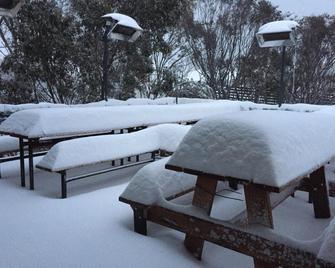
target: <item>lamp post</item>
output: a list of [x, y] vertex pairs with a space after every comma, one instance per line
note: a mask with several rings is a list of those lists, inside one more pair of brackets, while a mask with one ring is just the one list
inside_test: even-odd
[[110, 13], [102, 16], [106, 21], [105, 25], [105, 29], [103, 37], [104, 46], [103, 63], [103, 69], [102, 92], [102, 99], [108, 102], [108, 65], [109, 57], [108, 42], [111, 40], [119, 40], [129, 42], [135, 42], [139, 37], [143, 31], [143, 30], [134, 19], [126, 15], [118, 13]]
[[282, 104], [284, 97], [284, 91], [285, 87], [284, 83], [285, 65], [285, 55], [287, 46], [292, 46], [296, 44], [296, 32], [295, 30], [298, 25], [298, 23], [294, 21], [282, 21], [276, 21], [268, 23], [260, 27], [260, 28], [256, 35], [258, 43], [260, 47], [282, 47], [281, 67], [281, 71], [280, 86], [277, 93], [277, 101], [280, 107]]

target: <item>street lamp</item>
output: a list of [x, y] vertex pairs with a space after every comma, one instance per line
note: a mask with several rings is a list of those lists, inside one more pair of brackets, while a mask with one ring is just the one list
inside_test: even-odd
[[268, 23], [260, 27], [259, 31], [256, 34], [257, 40], [260, 47], [282, 47], [281, 71], [281, 75], [280, 86], [277, 96], [278, 96], [278, 101], [279, 107], [281, 106], [283, 101], [284, 87], [285, 60], [285, 56], [286, 46], [292, 46], [296, 44], [296, 30], [298, 23], [294, 21], [282, 20], [284, 21], [276, 21]]
[[135, 42], [139, 37], [143, 31], [143, 30], [134, 19], [126, 15], [118, 13], [110, 13], [101, 17], [106, 20], [105, 27], [105, 31], [103, 37], [104, 46], [103, 65], [103, 71], [102, 92], [102, 96], [105, 101], [108, 101], [108, 62], [109, 58], [108, 41], [111, 40], [119, 40], [129, 42]]
[[24, 0], [0, 0], [0, 17], [2, 16], [7, 17], [14, 18], [20, 9], [24, 2]]

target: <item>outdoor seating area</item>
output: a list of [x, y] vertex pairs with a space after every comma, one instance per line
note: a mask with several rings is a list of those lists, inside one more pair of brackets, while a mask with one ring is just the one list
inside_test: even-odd
[[269, 0], [142, 0], [56, 1], [0, 0], [0, 268], [270, 268], [335, 268], [335, 7], [334, 0], [309, 0], [291, 1]]
[[[15, 153], [29, 144], [29, 169], [25, 170], [24, 153], [16, 158], [18, 177], [25, 178], [25, 172], [38, 177], [37, 196], [47, 188], [49, 199], [59, 200], [54, 192], [57, 187], [53, 181], [61, 181], [61, 198], [67, 198], [69, 182], [71, 194], [70, 203], [101, 191], [113, 192], [110, 205], [114, 206], [118, 199], [123, 204], [130, 205], [133, 215], [121, 205], [125, 217], [122, 224], [132, 225], [136, 233], [151, 236], [152, 229], [157, 229], [150, 222], [181, 232], [185, 235], [184, 239], [178, 235], [178, 240], [195, 259], [206, 261], [210, 254], [204, 245], [206, 241], [252, 258], [251, 267], [335, 267], [335, 260], [333, 256], [334, 226], [332, 218], [335, 206], [333, 199], [335, 170], [332, 163], [335, 156], [335, 125], [329, 124], [335, 115], [333, 107], [293, 106], [272, 109], [268, 106], [236, 102], [218, 102], [208, 110], [209, 104], [196, 104], [180, 105], [179, 111], [190, 110], [185, 118], [177, 109], [157, 106], [143, 107], [155, 115], [164, 110], [166, 118], [158, 122], [154, 116], [141, 121], [134, 114], [130, 122], [116, 119], [120, 116], [119, 112], [132, 114], [140, 108], [131, 106], [94, 108], [48, 108], [44, 111], [38, 110], [27, 110], [14, 113], [0, 127], [1, 132], [12, 136], [2, 136], [4, 142], [3, 151]], [[277, 229], [291, 216], [281, 212], [278, 217], [276, 211], [285, 211], [285, 204], [294, 204], [299, 203], [300, 209], [293, 212], [318, 227], [313, 237], [294, 238], [295, 232], [286, 233]], [[3, 161], [3, 182], [11, 183], [8, 166], [14, 167], [14, 162]], [[115, 110], [117, 114], [109, 119], [109, 126], [98, 122], [98, 118]], [[116, 185], [127, 172], [131, 173], [121, 187]], [[197, 107], [203, 107], [201, 114], [191, 112]], [[54, 125], [46, 122], [62, 122], [53, 130]], [[138, 239], [135, 233], [126, 240]], [[38, 120], [27, 121], [33, 114]], [[78, 182], [89, 177], [93, 179]], [[14, 188], [21, 189], [14, 183]], [[84, 201], [86, 207], [90, 202]]]

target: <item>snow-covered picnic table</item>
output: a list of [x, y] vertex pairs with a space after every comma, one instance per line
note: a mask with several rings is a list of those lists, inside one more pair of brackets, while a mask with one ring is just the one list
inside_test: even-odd
[[112, 130], [125, 129], [167, 123], [190, 122], [194, 122], [207, 116], [225, 112], [239, 111], [248, 103], [219, 101], [220, 102], [177, 105], [149, 105], [127, 106], [104, 107], [66, 108], [34, 109], [21, 111], [13, 114], [5, 121], [0, 126], [0, 132], [13, 136], [21, 137], [28, 139], [55, 138], [67, 136], [84, 135], [110, 132]]
[[13, 114], [0, 125], [0, 133], [20, 138], [20, 156], [21, 178], [21, 185], [25, 187], [24, 156], [24, 152], [23, 147], [27, 139], [29, 158], [29, 169], [30, 189], [34, 189], [33, 152], [35, 147], [42, 142], [56, 143], [60, 140], [85, 136], [89, 136], [114, 133], [115, 130], [131, 130], [148, 126], [166, 123], [188, 123], [197, 121], [207, 116], [225, 112], [240, 111], [246, 105], [251, 103], [243, 102], [217, 101], [219, 102], [198, 103], [179, 105], [140, 105], [120, 106], [94, 107], [64, 108], [55, 108], [24, 110]]
[[[335, 157], [335, 125], [331, 116], [325, 114], [276, 111], [251, 111], [218, 115], [206, 118], [200, 121], [189, 131], [176, 151], [167, 162], [166, 168], [170, 170], [198, 176], [191, 207], [182, 207], [166, 202], [162, 183], [156, 185], [146, 183], [152, 176], [136, 176], [119, 199], [131, 205], [134, 210], [135, 227], [139, 233], [146, 234], [146, 219], [186, 233], [185, 246], [195, 256], [201, 259], [204, 239], [254, 257], [256, 267], [278, 267], [272, 264], [296, 267], [305, 267], [319, 261], [316, 252], [308, 256], [309, 249], [298, 243], [294, 245], [285, 245], [285, 240], [268, 231], [273, 228], [272, 208], [274, 204], [270, 198], [270, 193], [277, 193], [276, 206], [298, 189], [303, 182], [310, 185], [314, 208], [315, 218], [330, 218], [330, 211], [324, 165]], [[247, 223], [251, 229], [246, 231], [229, 223], [219, 222], [209, 217], [212, 208], [218, 181], [233, 181], [243, 185], [246, 204]], [[258, 246], [245, 248], [248, 239], [253, 239]], [[180, 185], [184, 177], [176, 175], [174, 185]], [[256, 237], [249, 233], [253, 226], [259, 226]], [[303, 252], [293, 249], [302, 246]], [[333, 240], [326, 239], [329, 247]], [[154, 174], [160, 174], [157, 170]]]

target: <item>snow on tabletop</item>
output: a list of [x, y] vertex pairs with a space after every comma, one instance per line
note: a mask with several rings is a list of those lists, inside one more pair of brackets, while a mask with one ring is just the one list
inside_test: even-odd
[[261, 26], [257, 34], [277, 33], [280, 32], [291, 32], [294, 27], [295, 29], [298, 25], [298, 23], [294, 21], [286, 20], [280, 20], [282, 21], [278, 21], [270, 22]]
[[44, 108], [63, 108], [68, 106], [64, 104], [61, 104], [45, 103], [42, 102], [37, 104], [32, 103], [22, 104], [17, 105], [7, 104], [0, 104], [0, 112], [7, 113], [12, 113], [17, 112], [23, 110], [37, 109]]
[[[83, 104], [74, 104], [70, 105], [62, 104], [57, 104], [42, 102], [37, 104], [33, 103], [29, 103], [16, 105], [12, 104], [0, 104], [0, 113], [12, 113], [17, 112], [23, 110], [33, 109], [50, 108], [62, 108], [67, 107], [71, 108], [86, 107], [112, 106], [133, 105], [167, 105], [176, 104], [176, 98], [172, 97], [164, 97], [162, 98], [153, 99], [145, 98], [130, 98], [126, 101], [115, 99], [108, 99], [108, 101], [104, 101], [94, 102]], [[194, 103], [211, 102], [216, 101], [211, 99], [191, 98], [178, 98], [178, 104]]]
[[335, 156], [335, 126], [331, 116], [317, 114], [280, 111], [251, 111], [245, 112], [218, 115], [201, 120], [192, 128], [171, 158], [168, 164], [221, 176], [228, 176], [276, 187], [280, 187], [285, 185], [295, 178], [306, 175], [316, 168], [324, 164]]
[[12, 137], [8, 136], [0, 136], [0, 153], [5, 152], [14, 151], [19, 149], [19, 139], [17, 138]]
[[245, 106], [251, 105], [247, 102], [216, 101], [216, 102], [176, 105], [153, 105], [131, 106], [96, 107], [84, 108], [76, 108], [38, 109], [21, 111], [13, 114], [0, 125], [0, 131], [7, 133], [13, 133], [31, 138], [50, 137], [95, 133], [140, 126], [146, 126], [167, 123], [174, 123], [184, 121], [196, 121], [207, 116], [228, 112], [239, 111]]
[[196, 176], [191, 175], [172, 171], [165, 169], [165, 165], [170, 158], [165, 158], [163, 159], [145, 166], [136, 173], [127, 187], [121, 195], [122, 198], [136, 202], [146, 205], [152, 205], [157, 203], [161, 201], [162, 199], [189, 189], [195, 186], [196, 180]]
[[105, 162], [154, 151], [161, 149], [170, 152], [174, 152], [185, 135], [190, 130], [191, 126], [186, 126], [175, 124], [167, 124], [165, 125], [160, 125], [148, 128], [143, 130], [128, 134], [114, 135], [108, 135], [89, 137], [70, 140], [58, 143], [54, 146], [49, 151], [38, 164], [38, 166], [52, 171], [68, 170], [75, 167]]

